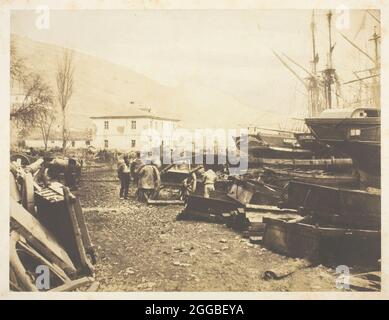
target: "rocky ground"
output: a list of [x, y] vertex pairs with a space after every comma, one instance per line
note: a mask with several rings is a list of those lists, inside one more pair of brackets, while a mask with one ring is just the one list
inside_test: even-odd
[[334, 269], [322, 266], [303, 268], [280, 280], [263, 280], [264, 271], [281, 266], [297, 264], [301, 261], [276, 254], [258, 245], [253, 244], [239, 234], [220, 224], [190, 221], [177, 221], [176, 216], [182, 211], [182, 206], [172, 206], [154, 207], [137, 202], [134, 197], [135, 188], [131, 188], [129, 201], [118, 199], [119, 187], [114, 170], [110, 171], [93, 171], [85, 173], [78, 194], [81, 200], [89, 230], [98, 255], [98, 261], [96, 265], [96, 280], [100, 282], [99, 291], [329, 291], [336, 290], [336, 274]]

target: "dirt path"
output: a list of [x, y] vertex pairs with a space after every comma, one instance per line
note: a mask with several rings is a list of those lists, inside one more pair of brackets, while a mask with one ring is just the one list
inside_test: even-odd
[[[287, 277], [280, 280], [264, 280], [262, 276], [264, 271], [277, 266], [296, 263], [297, 259], [292, 259], [273, 253], [258, 245], [251, 244], [239, 234], [222, 225], [201, 222], [185, 221], [176, 221], [177, 214], [182, 210], [181, 206], [152, 207], [139, 203], [133, 198], [134, 189], [130, 190], [131, 200], [118, 200], [119, 184], [111, 181], [106, 183], [102, 182], [83, 182], [78, 193], [83, 206], [90, 233], [98, 254], [98, 262], [96, 266], [96, 278], [100, 283], [99, 291], [328, 291], [336, 290], [335, 285], [336, 274], [334, 270], [323, 266], [302, 269]], [[114, 178], [115, 172], [99, 172], [90, 177], [97, 180]]]

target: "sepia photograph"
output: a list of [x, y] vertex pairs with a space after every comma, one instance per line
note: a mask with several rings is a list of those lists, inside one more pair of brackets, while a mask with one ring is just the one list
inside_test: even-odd
[[5, 177], [9, 179], [9, 223], [4, 231], [9, 239], [9, 292], [77, 292], [85, 295], [96, 292], [331, 292], [336, 293], [381, 292], [381, 9], [372, 7], [355, 9], [342, 4], [329, 8], [171, 9], [112, 9], [65, 7], [60, 9], [42, 4], [9, 10], [9, 117], [9, 157]]

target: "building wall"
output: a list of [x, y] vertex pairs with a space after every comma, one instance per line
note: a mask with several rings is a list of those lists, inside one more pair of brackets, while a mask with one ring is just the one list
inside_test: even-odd
[[[68, 141], [67, 146], [68, 150], [69, 149], [87, 148], [90, 145], [88, 145], [86, 140], [77, 140], [73, 141]], [[25, 142], [26, 147], [40, 148], [44, 148], [45, 147], [44, 142], [41, 138], [41, 140], [33, 139], [26, 139]], [[62, 140], [50, 140], [49, 139], [47, 148], [62, 148]]]
[[111, 149], [135, 151], [140, 151], [142, 142], [141, 135], [144, 130], [153, 129], [157, 131], [162, 136], [163, 131], [167, 136], [171, 136], [172, 133], [176, 126], [174, 121], [150, 119], [151, 118], [132, 118], [118, 119], [107, 118], [103, 119], [92, 119], [95, 125], [96, 130], [92, 145], [99, 149]]

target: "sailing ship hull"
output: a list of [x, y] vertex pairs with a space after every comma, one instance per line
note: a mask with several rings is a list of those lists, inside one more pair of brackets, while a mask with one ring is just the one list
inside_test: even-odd
[[339, 156], [339, 153], [334, 150], [333, 148], [326, 144], [322, 143], [316, 139], [314, 135], [310, 133], [295, 133], [295, 136], [297, 141], [302, 148], [309, 150], [315, 153], [316, 156], [329, 157], [335, 156]]
[[294, 147], [298, 146], [298, 142], [297, 141], [292, 133], [288, 134], [290, 133], [279, 132], [275, 134], [271, 133], [267, 133], [261, 132], [257, 134], [259, 135], [258, 136], [266, 145], [276, 147]]
[[309, 118], [305, 119], [306, 125], [310, 128], [312, 133], [322, 142], [332, 145], [340, 142], [356, 140], [370, 142], [380, 142], [380, 127], [381, 125], [379, 116], [374, 118]]
[[311, 151], [300, 148], [287, 148], [283, 147], [263, 146], [254, 146], [249, 149], [249, 154], [256, 158], [261, 158], [284, 159], [310, 159], [314, 155]]
[[381, 157], [380, 134], [380, 117], [370, 118], [309, 118], [305, 120], [307, 125], [319, 141], [331, 145], [337, 150], [352, 157], [353, 161], [360, 172], [362, 180], [366, 185], [370, 185], [376, 187], [380, 187]]
[[281, 187], [286, 187], [290, 181], [298, 181], [302, 182], [315, 184], [319, 185], [336, 187], [359, 188], [359, 179], [358, 175], [345, 173], [337, 174], [331, 173], [327, 173], [321, 170], [313, 170], [309, 171], [303, 170], [283, 170], [266, 168], [262, 178], [265, 183], [269, 183]]

